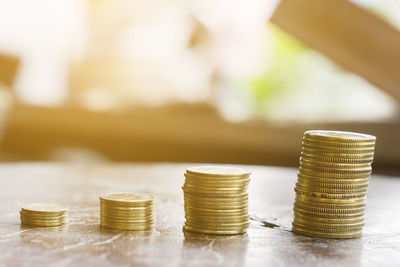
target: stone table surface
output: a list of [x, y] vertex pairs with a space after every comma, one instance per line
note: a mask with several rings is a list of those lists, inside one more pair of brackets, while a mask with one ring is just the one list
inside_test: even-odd
[[[13, 163], [0, 165], [0, 266], [35, 266], [40, 265], [65, 266], [257, 266], [400, 266], [400, 178], [376, 175], [371, 178], [367, 198], [366, 224], [362, 238], [349, 240], [332, 240], [303, 237], [291, 233], [292, 207], [295, 195], [293, 190], [296, 180], [296, 168], [244, 166], [252, 172], [249, 193], [249, 209], [252, 220], [247, 234], [236, 236], [206, 236], [182, 233], [184, 219], [182, 186], [184, 179], [183, 173], [190, 164], [92, 164], [88, 165], [43, 163]], [[99, 226], [99, 196], [110, 192], [142, 192], [154, 194], [156, 201], [156, 223], [154, 232], [127, 232], [102, 230]], [[33, 202], [52, 202], [69, 205], [70, 222], [68, 226], [57, 228], [29, 228], [20, 226], [19, 211], [22, 205]]]

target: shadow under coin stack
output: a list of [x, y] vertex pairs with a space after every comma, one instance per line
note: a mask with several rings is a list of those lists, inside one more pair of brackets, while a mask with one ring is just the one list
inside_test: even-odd
[[22, 207], [20, 213], [21, 224], [24, 225], [40, 227], [54, 227], [63, 225], [68, 224], [68, 208], [62, 205], [46, 203], [32, 203], [34, 204], [29, 204]]
[[369, 135], [349, 132], [331, 131], [307, 131], [304, 135], [298, 178], [295, 189], [296, 195], [294, 210], [293, 233], [314, 237], [331, 238], [356, 238], [361, 236], [364, 223], [364, 216], [367, 188], [372, 169], [371, 165], [373, 160], [376, 137]]
[[153, 229], [154, 223], [154, 200], [152, 196], [147, 194], [119, 193], [117, 194], [112, 194], [100, 197], [100, 208], [101, 226], [109, 229], [126, 230], [149, 230]]
[[208, 234], [214, 234], [229, 235], [245, 233], [249, 225], [248, 204], [248, 195], [247, 190], [250, 179], [250, 173], [239, 168], [229, 167], [204, 166], [200, 167], [187, 168], [185, 175], [185, 182], [182, 188], [184, 193], [185, 211], [185, 220], [184, 231]]

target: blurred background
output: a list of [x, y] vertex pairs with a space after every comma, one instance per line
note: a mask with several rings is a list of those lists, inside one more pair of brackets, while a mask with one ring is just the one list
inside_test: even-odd
[[[358, 131], [378, 136], [375, 164], [379, 171], [400, 171], [400, 124], [399, 107], [400, 81], [397, 77], [400, 48], [400, 2], [395, 0], [320, 1], [312, 0], [253, 1], [167, 0], [36, 0], [0, 0], [0, 161], [62, 161], [95, 162], [119, 161], [130, 162], [207, 162], [297, 166], [303, 132], [308, 129], [328, 129]], [[302, 23], [309, 17], [316, 20]], [[300, 16], [291, 16], [292, 11]]]

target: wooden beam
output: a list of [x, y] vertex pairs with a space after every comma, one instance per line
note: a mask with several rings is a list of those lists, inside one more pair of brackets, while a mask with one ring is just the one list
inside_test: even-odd
[[2, 83], [9, 87], [12, 87], [19, 65], [19, 59], [15, 57], [10, 55], [0, 54], [0, 83]]
[[323, 53], [347, 69], [360, 75], [373, 84], [379, 87], [400, 101], [400, 32], [384, 21], [371, 13], [346, 0], [282, 0], [272, 17], [271, 21], [284, 30], [290, 33], [309, 46]]
[[400, 123], [346, 123], [277, 125], [260, 121], [253, 121], [234, 123], [224, 121], [215, 110], [207, 106], [181, 105], [162, 107], [137, 107], [127, 112], [119, 114], [92, 112], [68, 108], [45, 108], [16, 105], [9, 115], [0, 147], [0, 151], [12, 153], [14, 161], [19, 154], [21, 160], [52, 160], [53, 152], [61, 148], [84, 148], [98, 152], [113, 161], [140, 161], [203, 162], [298, 166], [302, 138], [304, 130], [315, 129], [346, 130], [373, 134], [377, 136], [377, 141], [374, 166], [384, 168], [399, 168], [400, 158]]

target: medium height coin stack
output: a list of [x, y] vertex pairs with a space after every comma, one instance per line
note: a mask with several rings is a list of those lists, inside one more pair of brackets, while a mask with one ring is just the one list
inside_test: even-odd
[[376, 137], [369, 135], [349, 132], [331, 131], [306, 131], [303, 138], [299, 172], [295, 189], [296, 195], [294, 206], [293, 233], [314, 237], [331, 238], [355, 238], [361, 236], [364, 223], [364, 216], [367, 188], [372, 169], [371, 165], [373, 160]]
[[247, 190], [250, 179], [250, 173], [239, 168], [230, 167], [204, 166], [200, 167], [187, 168], [185, 175], [185, 182], [182, 188], [184, 194], [185, 222], [184, 229], [185, 231], [209, 234], [215, 234], [228, 235], [246, 233], [249, 224], [248, 205], [248, 195]]
[[109, 229], [128, 230], [149, 230], [153, 228], [154, 224], [154, 198], [150, 195], [144, 194], [122, 193], [115, 194], [112, 194], [100, 197], [100, 208], [101, 226]]

